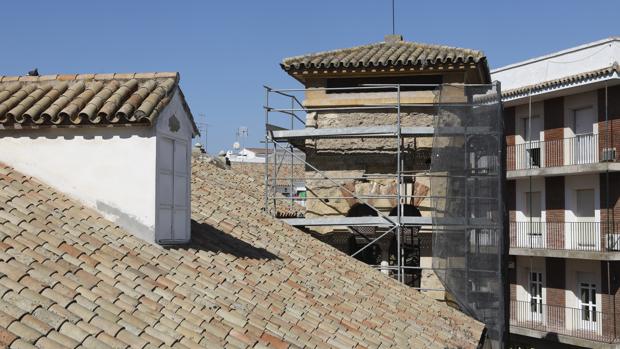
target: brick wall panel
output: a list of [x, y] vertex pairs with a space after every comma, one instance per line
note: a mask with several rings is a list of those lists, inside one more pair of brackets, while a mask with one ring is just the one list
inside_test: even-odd
[[545, 148], [544, 152], [545, 160], [545, 166], [549, 167], [556, 166], [562, 166], [564, 162], [563, 157], [563, 143], [562, 139], [564, 138], [564, 101], [563, 97], [549, 99], [544, 101], [544, 132]]
[[604, 121], [598, 122], [598, 134], [599, 140], [598, 144], [599, 148], [599, 159], [603, 160], [603, 150], [607, 148], [615, 149], [615, 157], [610, 161], [619, 162], [620, 160], [620, 118], [615, 118], [617, 119], [612, 119], [606, 122]]
[[510, 246], [516, 246], [516, 234], [514, 230], [515, 228], [513, 222], [517, 221], [516, 220], [516, 183], [513, 179], [513, 181], [506, 181], [506, 209], [508, 210], [509, 228], [509, 234]]
[[600, 213], [601, 225], [600, 229], [601, 233], [601, 246], [607, 247], [607, 233], [620, 234], [618, 227], [620, 227], [620, 172], [610, 172], [608, 173], [602, 173], [599, 175], [600, 189], [600, 206], [601, 208]]
[[564, 166], [564, 129], [562, 128], [553, 129], [545, 130], [544, 133], [545, 140], [544, 145], [544, 157], [545, 167]]
[[561, 258], [546, 258], [546, 297], [547, 297], [546, 301], [552, 311], [549, 312], [548, 317], [548, 323], [563, 329], [565, 321], [565, 315], [564, 310], [566, 305], [565, 300], [565, 296], [566, 282], [565, 278], [566, 272], [566, 268], [565, 259]]
[[[608, 272], [608, 262], [604, 261], [601, 261], [601, 282], [602, 286], [601, 291], [602, 307], [601, 308], [602, 315], [603, 335], [613, 338], [615, 333], [616, 337], [620, 336], [620, 319], [618, 315], [620, 312], [620, 262], [617, 261], [609, 262], [609, 275]], [[608, 278], [611, 283], [611, 290], [609, 286]]]
[[545, 177], [545, 203], [547, 227], [547, 244], [548, 248], [557, 249], [564, 249], [564, 225], [559, 223], [564, 223], [565, 219], [565, 204], [564, 200], [565, 192], [565, 177]]
[[512, 301], [517, 299], [517, 273], [516, 256], [509, 256], [509, 264], [513, 264], [513, 268], [508, 270], [509, 286], [511, 304], [510, 309], [510, 317], [511, 321], [517, 321], [517, 313], [515, 305]]
[[515, 138], [516, 134], [515, 123], [515, 107], [504, 108], [504, 130], [506, 138], [507, 152], [506, 156], [507, 162], [506, 166], [507, 170], [515, 170], [516, 166], [515, 155], [516, 157], [515, 148]]

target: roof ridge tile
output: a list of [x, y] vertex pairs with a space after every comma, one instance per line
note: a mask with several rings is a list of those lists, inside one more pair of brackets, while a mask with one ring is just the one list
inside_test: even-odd
[[[190, 117], [194, 133], [199, 134], [189, 108], [186, 104], [184, 96], [178, 86], [180, 76], [178, 72], [135, 72], [133, 73], [99, 73], [65, 74], [34, 76], [0, 76], [0, 129], [53, 127], [106, 126], [111, 124], [130, 125], [153, 125], [162, 111], [169, 104], [173, 91], [178, 91], [181, 102]], [[113, 115], [120, 111], [120, 115]]]
[[[428, 63], [435, 64], [451, 64], [459, 60], [476, 64], [486, 59], [482, 51], [452, 46], [403, 41], [383, 42], [369, 44], [339, 49], [323, 51], [290, 57], [282, 60], [281, 67], [285, 70], [296, 70], [347, 67], [375, 67], [391, 65], [409, 65], [416, 66]], [[427, 62], [413, 57], [392, 57], [392, 53], [399, 52], [401, 56], [406, 52], [416, 52], [420, 49], [427, 56], [436, 58]], [[446, 59], [447, 52], [457, 59]]]

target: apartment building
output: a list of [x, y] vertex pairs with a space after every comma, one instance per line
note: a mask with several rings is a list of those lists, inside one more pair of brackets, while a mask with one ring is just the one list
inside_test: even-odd
[[510, 326], [513, 342], [536, 347], [550, 347], [569, 344], [582, 347], [597, 348], [620, 347], [620, 66], [620, 38], [609, 38], [492, 70], [492, 78], [501, 82], [506, 136], [507, 180], [506, 196], [509, 215], [509, 238]]

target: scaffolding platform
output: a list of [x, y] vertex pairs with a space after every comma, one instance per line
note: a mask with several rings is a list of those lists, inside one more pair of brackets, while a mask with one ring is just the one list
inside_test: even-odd
[[[296, 226], [368, 226], [393, 226], [398, 224], [398, 216], [379, 216], [357, 217], [344, 217], [337, 216], [333, 217], [300, 218], [280, 219], [289, 225]], [[401, 219], [401, 224], [405, 226], [431, 225], [432, 221], [431, 217], [421, 217], [403, 216]]]
[[[307, 139], [328, 138], [370, 138], [374, 137], [381, 138], [391, 138], [398, 137], [399, 130], [397, 126], [389, 125], [383, 126], [359, 127], [333, 128], [310, 128], [290, 130], [275, 126], [270, 127], [272, 141], [291, 141]], [[488, 134], [494, 131], [486, 127], [471, 127], [467, 128], [459, 127], [446, 127], [442, 129], [442, 135], [475, 135]], [[401, 126], [400, 131], [400, 137], [432, 137], [435, 133], [434, 127], [412, 126], [413, 127]]]

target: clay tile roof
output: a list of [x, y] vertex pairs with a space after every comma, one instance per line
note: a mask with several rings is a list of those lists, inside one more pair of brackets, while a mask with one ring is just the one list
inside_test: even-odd
[[16, 348], [29, 347], [164, 348], [246, 347], [379, 348], [476, 348], [483, 331], [483, 325], [455, 310], [397, 282], [309, 236], [263, 213], [260, 186], [248, 181], [235, 181], [240, 174], [195, 160], [192, 173], [192, 244], [165, 248], [142, 241], [104, 219], [95, 212], [41, 183], [0, 164], [0, 342], [2, 347]]
[[404, 66], [423, 67], [443, 64], [466, 63], [477, 63], [486, 61], [483, 51], [446, 46], [403, 41], [402, 37], [388, 36], [386, 41], [355, 47], [308, 54], [284, 59], [281, 64], [282, 68], [287, 71], [333, 68], [367, 68], [393, 66]]
[[614, 62], [610, 66], [595, 70], [580, 73], [542, 82], [530, 85], [520, 87], [508, 90], [502, 91], [502, 98], [507, 99], [512, 99], [526, 96], [530, 93], [535, 93], [546, 90], [558, 88], [569, 85], [577, 84], [611, 76], [614, 74], [620, 74], [620, 66], [618, 62]]
[[152, 125], [161, 111], [169, 102], [178, 85], [179, 75], [175, 72], [167, 73], [91, 74], [50, 75], [42, 76], [0, 76], [0, 129], [22, 128], [48, 126], [85, 126], [142, 124]]

